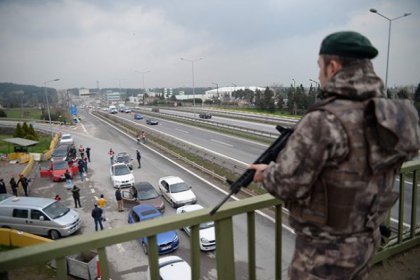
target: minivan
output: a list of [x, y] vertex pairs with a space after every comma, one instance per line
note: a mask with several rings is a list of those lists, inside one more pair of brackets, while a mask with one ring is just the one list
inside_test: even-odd
[[79, 213], [69, 208], [60, 202], [50, 198], [30, 197], [20, 197], [10, 196], [2, 196], [0, 200], [0, 228], [10, 228], [38, 235], [47, 236], [54, 240], [62, 237], [71, 235], [81, 227], [82, 223]]

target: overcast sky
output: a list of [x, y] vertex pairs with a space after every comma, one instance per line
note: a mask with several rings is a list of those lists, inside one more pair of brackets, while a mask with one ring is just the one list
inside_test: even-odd
[[0, 82], [10, 82], [22, 84], [43, 85], [44, 81], [60, 78], [58, 82], [47, 84], [51, 87], [62, 88], [82, 87], [95, 88], [99, 80], [99, 87], [142, 88], [142, 71], [151, 71], [144, 75], [146, 87], [192, 87], [192, 63], [180, 60], [181, 56], [188, 59], [204, 58], [194, 63], [195, 87], [230, 86], [234, 85], [245, 86], [289, 85], [294, 82], [309, 86], [309, 79], [318, 80], [318, 67], [316, 63], [321, 40], [330, 33], [345, 30], [354, 30], [366, 35], [380, 52], [374, 60], [376, 72], [385, 80], [388, 31], [388, 20], [369, 12], [369, 8], [374, 8], [387, 17], [394, 18], [409, 12], [413, 14], [392, 22], [392, 29], [388, 85], [417, 85], [420, 81], [420, 0], [350, 0], [219, 0], [161, 1], [157, 0], [127, 1], [75, 1], [71, 0], [53, 1], [0, 1]]

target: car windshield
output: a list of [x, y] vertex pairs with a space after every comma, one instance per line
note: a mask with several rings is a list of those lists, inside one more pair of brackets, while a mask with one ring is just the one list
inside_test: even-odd
[[171, 194], [172, 193], [174, 193], [181, 192], [189, 190], [189, 189], [188, 185], [184, 182], [179, 182], [181, 183], [177, 183], [170, 185]]
[[68, 166], [67, 162], [57, 162], [53, 164], [53, 170], [58, 170], [67, 169], [68, 167]]
[[117, 162], [122, 162], [126, 163], [130, 161], [130, 157], [127, 155], [121, 155], [123, 156], [118, 156], [117, 158]]
[[54, 151], [53, 156], [54, 157], [63, 157], [67, 155], [67, 151], [64, 149], [58, 149]]
[[130, 171], [126, 165], [116, 165], [118, 166], [114, 166], [114, 174], [115, 176], [119, 176], [126, 175], [130, 173]]
[[153, 186], [147, 186], [138, 191], [139, 199], [142, 200], [146, 200], [153, 199], [159, 197], [159, 195], [155, 189], [154, 190]]
[[201, 223], [200, 225], [200, 229], [204, 229], [212, 227], [214, 227], [214, 222], [212, 221], [208, 221], [210, 222]]
[[44, 208], [43, 210], [51, 219], [55, 219], [63, 216], [67, 214], [70, 210], [69, 208], [57, 201], [55, 201], [55, 202]]
[[62, 138], [62, 140], [66, 140], [71, 139], [71, 136], [69, 135], [63, 135]]
[[154, 209], [147, 209], [149, 210], [145, 210], [140, 213], [143, 218], [143, 219], [147, 220], [152, 219], [158, 217], [160, 217], [160, 215], [152, 217], [150, 217], [148, 216], [154, 215], [161, 212], [158, 212], [158, 210]]

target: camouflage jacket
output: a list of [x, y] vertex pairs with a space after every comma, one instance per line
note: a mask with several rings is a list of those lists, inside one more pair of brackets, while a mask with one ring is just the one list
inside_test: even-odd
[[[380, 191], [378, 187], [380, 181], [385, 187], [381, 190], [391, 193], [395, 176], [403, 160], [410, 158], [420, 147], [416, 138], [420, 137], [418, 126], [418, 118], [404, 127], [399, 127], [400, 123], [392, 123], [397, 139], [401, 132], [397, 129], [403, 129], [406, 140], [413, 142], [409, 148], [410, 153], [400, 150], [393, 154], [387, 153], [380, 153], [373, 148], [377, 146], [377, 135], [369, 134], [366, 125], [365, 112], [367, 107], [385, 115], [383, 108], [375, 103], [371, 105], [371, 100], [384, 101], [382, 93], [383, 87], [382, 81], [375, 75], [370, 60], [356, 60], [354, 64], [339, 71], [326, 85], [322, 95], [324, 99], [307, 113], [297, 125], [286, 146], [278, 156], [276, 163], [272, 162], [265, 171], [263, 184], [268, 191], [288, 203], [291, 210], [290, 220], [297, 233], [312, 236], [327, 236], [331, 238], [356, 232], [361, 234], [378, 226], [378, 213], [372, 213], [371, 206], [378, 202], [377, 195]], [[396, 197], [384, 195], [388, 207], [394, 202]], [[389, 113], [390, 117], [403, 114], [397, 109]], [[342, 204], [348, 204], [348, 208], [339, 213]], [[415, 127], [414, 135], [407, 130]], [[380, 166], [383, 161], [390, 162], [385, 166]], [[412, 114], [407, 117], [416, 119]], [[380, 214], [386, 210], [382, 209]]]

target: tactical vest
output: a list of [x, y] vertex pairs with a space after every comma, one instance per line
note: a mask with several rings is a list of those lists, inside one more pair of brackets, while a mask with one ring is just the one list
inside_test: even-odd
[[392, 191], [394, 180], [403, 161], [396, 162], [381, 171], [373, 170], [369, 163], [370, 143], [376, 139], [367, 139], [373, 136], [367, 132], [368, 121], [364, 112], [368, 101], [357, 101], [331, 98], [311, 110], [323, 110], [335, 115], [345, 130], [348, 138], [349, 153], [346, 158], [329, 160], [313, 186], [310, 199], [303, 202], [291, 202], [289, 207], [292, 219], [301, 224], [308, 224], [316, 227], [321, 231], [327, 231], [335, 235], [343, 235], [351, 233], [361, 233], [373, 231], [383, 222], [388, 211], [398, 198], [398, 194]]

